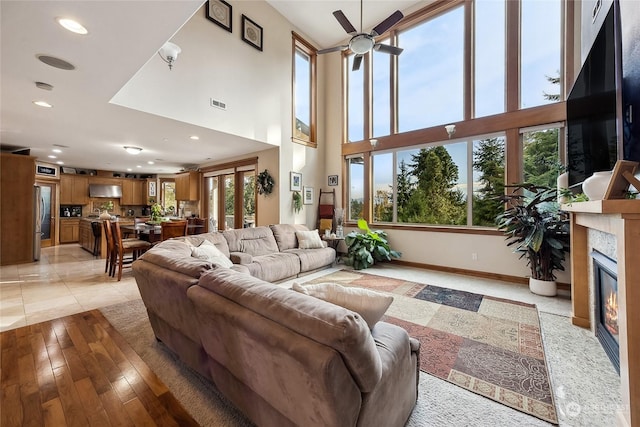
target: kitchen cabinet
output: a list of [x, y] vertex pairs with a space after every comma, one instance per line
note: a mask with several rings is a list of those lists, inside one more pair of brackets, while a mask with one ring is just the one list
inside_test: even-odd
[[61, 244], [64, 243], [71, 243], [79, 241], [79, 229], [80, 219], [60, 219], [60, 235], [59, 239]]
[[61, 175], [60, 180], [60, 204], [65, 205], [69, 204], [84, 205], [88, 203], [88, 191], [89, 183], [87, 177], [71, 175]]
[[183, 201], [195, 201], [199, 200], [199, 172], [186, 172], [175, 176], [175, 184], [176, 200]]
[[79, 232], [78, 241], [81, 247], [90, 252], [93, 253], [95, 239], [93, 235], [92, 226], [92, 221], [84, 219], [79, 222]]
[[120, 204], [125, 206], [138, 205], [146, 205], [146, 180], [123, 179], [122, 182], [122, 196]]
[[34, 248], [35, 232], [33, 219], [35, 206], [34, 201], [35, 165], [35, 157], [6, 153], [2, 153], [0, 164], [0, 237], [0, 265], [9, 265], [30, 262], [34, 260]]

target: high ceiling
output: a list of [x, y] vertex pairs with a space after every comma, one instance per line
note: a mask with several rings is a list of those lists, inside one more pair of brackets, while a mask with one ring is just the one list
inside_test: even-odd
[[[156, 53], [202, 5], [203, 0], [89, 1], [4, 1], [0, 2], [1, 26], [1, 57], [0, 142], [3, 151], [26, 149], [40, 160], [50, 162], [63, 161], [64, 165], [80, 168], [151, 174], [173, 173], [193, 165], [236, 156], [269, 148], [268, 144], [117, 105], [109, 102], [132, 77], [149, 63], [160, 60]], [[341, 8], [354, 25], [359, 29], [360, 1], [289, 0], [267, 0], [273, 7], [308, 36], [321, 49], [345, 42], [348, 37], [331, 14]], [[413, 1], [376, 1], [364, 1], [363, 27], [367, 30], [397, 9], [404, 10], [419, 2]], [[55, 22], [55, 17], [73, 17], [87, 27], [89, 35], [81, 36], [66, 31]], [[200, 149], [184, 149], [191, 135], [213, 142], [224, 136], [225, 144], [212, 150]], [[61, 70], [42, 63], [37, 58], [41, 53], [68, 61], [76, 67], [73, 71]], [[143, 148], [143, 153], [132, 157], [122, 149], [126, 144]], [[37, 107], [31, 101], [46, 99], [54, 108]], [[35, 82], [44, 82], [53, 86], [51, 92], [36, 87]], [[53, 148], [60, 148], [63, 153], [52, 153]], [[57, 155], [58, 159], [49, 159], [48, 155]]]

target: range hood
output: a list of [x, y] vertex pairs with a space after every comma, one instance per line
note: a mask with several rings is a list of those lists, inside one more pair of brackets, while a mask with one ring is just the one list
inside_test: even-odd
[[122, 198], [122, 187], [118, 185], [96, 184], [89, 184], [89, 196], [99, 198]]

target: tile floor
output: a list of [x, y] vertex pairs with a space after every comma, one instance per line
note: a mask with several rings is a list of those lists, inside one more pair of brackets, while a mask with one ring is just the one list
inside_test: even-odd
[[105, 261], [92, 255], [76, 244], [68, 244], [42, 249], [41, 258], [38, 262], [18, 265], [0, 267], [0, 331], [7, 330], [97, 308], [141, 298], [130, 269], [123, 270], [123, 276], [120, 282], [104, 273]]
[[[68, 244], [43, 249], [40, 261], [26, 264], [0, 267], [0, 330], [7, 330], [52, 319], [71, 314], [140, 298], [136, 284], [130, 269], [125, 269], [120, 282], [104, 273], [105, 263], [103, 259], [96, 258], [76, 244]], [[368, 273], [424, 283], [536, 304], [540, 311], [569, 317], [571, 310], [570, 300], [566, 297], [542, 297], [530, 293], [527, 286], [492, 280], [399, 266], [391, 263], [369, 269]], [[345, 267], [341, 264], [331, 270], [324, 270], [305, 277], [284, 282], [281, 286], [289, 286], [295, 281], [303, 282], [330, 273], [328, 272]]]

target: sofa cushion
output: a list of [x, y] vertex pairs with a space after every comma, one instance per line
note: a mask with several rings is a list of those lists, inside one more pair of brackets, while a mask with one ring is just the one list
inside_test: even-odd
[[199, 285], [283, 326], [315, 341], [328, 346], [341, 354], [345, 364], [349, 369], [356, 383], [363, 392], [371, 391], [380, 380], [382, 373], [381, 361], [372, 335], [365, 321], [357, 314], [342, 307], [265, 282], [254, 277], [239, 274], [231, 270], [217, 269], [214, 274], [206, 274], [201, 277]]
[[230, 259], [223, 254], [214, 244], [207, 240], [205, 240], [198, 246], [193, 246], [191, 252], [191, 256], [197, 258], [209, 261], [213, 264], [226, 268], [230, 268], [233, 264]]
[[230, 252], [244, 252], [254, 256], [266, 255], [275, 252], [279, 252], [273, 233], [269, 227], [257, 227], [253, 228], [249, 228], [233, 230], [226, 230], [222, 233], [228, 244]]
[[192, 246], [199, 246], [205, 241], [212, 242], [228, 259], [230, 255], [229, 247], [225, 238], [222, 233], [214, 232], [206, 233], [175, 238], [175, 240], [179, 240], [184, 241], [188, 243]]
[[287, 278], [296, 276], [301, 271], [299, 257], [291, 253], [284, 253], [276, 252], [266, 255], [254, 257], [250, 264], [244, 264], [249, 270], [252, 275], [266, 281], [273, 282], [279, 281]]
[[325, 283], [303, 286], [297, 283], [293, 283], [292, 290], [324, 300], [356, 312], [362, 316], [371, 330], [382, 317], [393, 301], [393, 297], [385, 294], [367, 289], [354, 287], [346, 287], [333, 283]]
[[296, 235], [296, 231], [308, 231], [308, 229], [305, 225], [299, 224], [279, 224], [275, 225], [269, 225], [272, 231], [275, 239], [277, 243], [278, 247], [281, 252], [290, 249], [298, 248], [298, 241]]
[[318, 233], [317, 228], [316, 230], [306, 231], [296, 231], [296, 236], [298, 240], [298, 247], [301, 249], [319, 249], [324, 247], [323, 243]]
[[323, 247], [322, 249], [289, 249], [284, 252], [294, 254], [299, 258], [301, 271], [303, 272], [307, 272], [332, 265], [336, 258], [336, 251], [332, 248]]
[[140, 258], [153, 264], [196, 278], [200, 277], [202, 273], [215, 267], [209, 261], [191, 257], [191, 245], [181, 240], [171, 239], [162, 242], [143, 254]]

